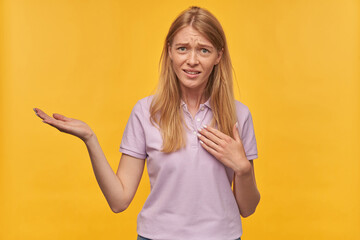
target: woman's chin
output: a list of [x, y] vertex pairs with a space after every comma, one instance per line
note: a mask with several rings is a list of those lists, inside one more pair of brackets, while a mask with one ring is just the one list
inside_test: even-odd
[[203, 90], [205, 88], [206, 84], [206, 82], [200, 83], [199, 81], [195, 80], [180, 80], [180, 84], [182, 89], [187, 90]]

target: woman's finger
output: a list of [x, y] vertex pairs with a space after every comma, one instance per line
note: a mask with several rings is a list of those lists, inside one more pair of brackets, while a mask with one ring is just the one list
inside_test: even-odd
[[38, 112], [38, 109], [37, 108], [33, 108], [34, 111], [36, 115], [40, 118], [41, 118]]
[[204, 149], [212, 155], [217, 159], [221, 158], [220, 157], [218, 152], [204, 143], [204, 142], [200, 140], [200, 143]]
[[198, 131], [201, 135], [215, 143], [215, 144], [219, 145], [223, 143], [223, 140], [219, 138], [215, 135], [207, 130], [208, 129], [203, 128]]
[[204, 128], [200, 129], [199, 132], [206, 137], [214, 142], [219, 145], [224, 146], [224, 144], [231, 142], [232, 138], [225, 134], [224, 134], [218, 130], [215, 129], [207, 126], [204, 126]]
[[61, 132], [69, 133], [73, 133], [74, 132], [74, 128], [73, 127], [68, 125], [68, 123], [60, 120], [57, 120], [52, 118], [50, 119], [43, 120], [43, 122], [48, 124], [54, 127], [60, 131]]
[[213, 141], [206, 137], [200, 134], [198, 134], [198, 138], [200, 139], [200, 142], [205, 144], [209, 147], [213, 149], [218, 152], [221, 150], [221, 147]]
[[63, 115], [56, 113], [54, 113], [53, 116], [55, 119], [67, 122], [71, 120], [70, 118], [66, 117]]
[[43, 119], [43, 122], [52, 126], [56, 128], [60, 131], [64, 131], [66, 128], [66, 127], [63, 123], [63, 121], [59, 120], [56, 119], [49, 116], [44, 112], [40, 109], [36, 108], [34, 108], [36, 115], [42, 119]]
[[34, 110], [37, 116], [44, 120], [51, 119], [52, 119], [51, 117], [47, 115], [47, 114], [40, 109], [38, 108], [34, 108]]
[[229, 136], [214, 128], [206, 125], [204, 125], [204, 129], [205, 129], [214, 135], [218, 138], [220, 139], [224, 139], [224, 140], [228, 138]]

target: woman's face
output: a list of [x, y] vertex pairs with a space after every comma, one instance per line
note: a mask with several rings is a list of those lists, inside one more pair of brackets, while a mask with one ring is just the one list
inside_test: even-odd
[[179, 31], [175, 36], [171, 45], [169, 45], [168, 51], [171, 59], [173, 68], [179, 80], [182, 91], [190, 90], [197, 90], [202, 91], [206, 85], [214, 66], [219, 63], [223, 52], [218, 52], [217, 50], [206, 37], [190, 26], [187, 26]]

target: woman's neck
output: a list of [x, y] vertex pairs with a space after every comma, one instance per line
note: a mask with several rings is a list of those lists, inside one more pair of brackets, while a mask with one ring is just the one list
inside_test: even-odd
[[190, 112], [192, 116], [193, 118], [199, 109], [200, 105], [200, 104], [205, 103], [207, 99], [206, 95], [205, 97], [204, 89], [201, 91], [193, 91], [189, 90], [185, 91], [182, 91], [182, 99], [186, 104], [189, 112]]

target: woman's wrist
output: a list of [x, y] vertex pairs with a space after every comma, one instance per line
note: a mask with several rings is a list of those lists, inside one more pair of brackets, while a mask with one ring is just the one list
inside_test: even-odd
[[251, 175], [252, 171], [252, 167], [250, 161], [246, 159], [244, 159], [240, 165], [235, 169], [234, 170], [235, 175], [239, 177], [247, 176]]
[[87, 145], [91, 143], [92, 142], [96, 141], [97, 138], [94, 132], [92, 132], [85, 137], [83, 138], [85, 139], [82, 139], [85, 144]]

